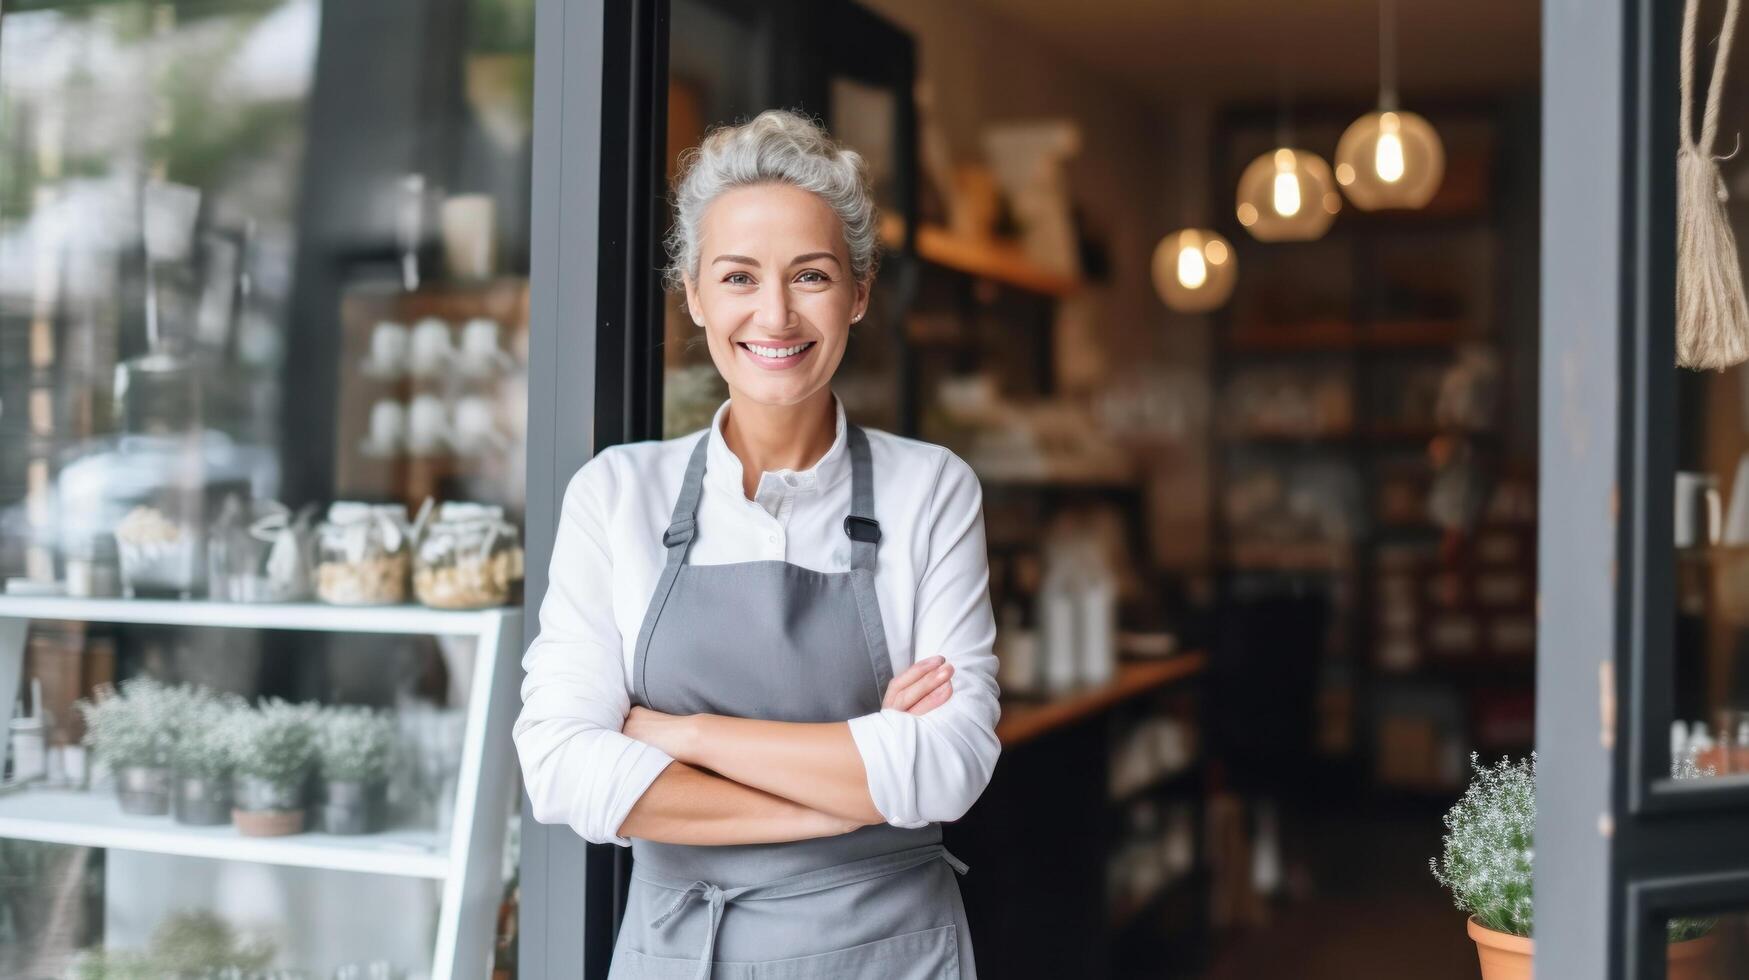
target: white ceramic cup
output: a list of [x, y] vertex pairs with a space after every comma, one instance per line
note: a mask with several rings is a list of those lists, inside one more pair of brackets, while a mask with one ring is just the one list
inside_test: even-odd
[[451, 431], [447, 408], [441, 398], [432, 394], [420, 394], [415, 397], [409, 407], [407, 425], [408, 436], [407, 441], [408, 447], [414, 454], [429, 455], [443, 451], [449, 442]]
[[492, 398], [484, 395], [469, 395], [458, 400], [455, 407], [454, 424], [455, 441], [459, 450], [465, 453], [479, 453], [497, 447], [501, 441], [497, 426], [496, 407]]
[[401, 446], [406, 435], [407, 425], [406, 410], [400, 402], [393, 399], [384, 398], [376, 401], [370, 409], [368, 441], [370, 449], [382, 453], [392, 452]]
[[409, 332], [404, 324], [391, 320], [382, 320], [373, 327], [370, 337], [369, 363], [375, 373], [387, 375], [397, 373], [404, 370], [409, 351]]
[[1722, 522], [1722, 504], [1717, 477], [1709, 473], [1691, 472], [1679, 472], [1675, 474], [1674, 526], [1674, 544], [1679, 548], [1715, 545], [1719, 542]]
[[466, 322], [461, 332], [460, 359], [471, 374], [487, 374], [503, 360], [503, 353], [499, 347], [500, 327], [498, 322], [488, 317], [475, 317]]
[[418, 377], [433, 377], [442, 373], [454, 355], [453, 343], [449, 325], [442, 319], [435, 317], [427, 317], [420, 320], [413, 328], [410, 345], [410, 362], [412, 373]]
[[476, 280], [488, 278], [493, 274], [495, 262], [495, 202], [489, 194], [462, 194], [447, 198], [441, 206], [441, 222], [445, 262], [449, 274], [457, 279]]

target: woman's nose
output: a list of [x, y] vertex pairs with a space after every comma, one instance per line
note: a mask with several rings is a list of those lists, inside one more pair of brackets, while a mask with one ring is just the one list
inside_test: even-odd
[[781, 282], [765, 284], [761, 290], [756, 317], [756, 324], [759, 328], [776, 332], [784, 329], [789, 325], [790, 313], [787, 293]]

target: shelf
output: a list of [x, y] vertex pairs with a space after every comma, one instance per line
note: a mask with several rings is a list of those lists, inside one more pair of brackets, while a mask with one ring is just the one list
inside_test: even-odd
[[170, 816], [142, 816], [123, 813], [114, 795], [98, 791], [25, 788], [0, 796], [0, 838], [18, 839], [223, 860], [433, 879], [445, 879], [451, 865], [433, 832], [405, 830], [354, 836], [308, 833], [275, 837], [242, 836], [234, 826], [200, 827], [177, 824]]
[[1162, 660], [1120, 662], [1115, 676], [1109, 683], [1084, 689], [1054, 699], [1005, 703], [995, 732], [1005, 749], [1026, 742], [1099, 713], [1114, 705], [1141, 695], [1171, 683], [1200, 674], [1207, 665], [1206, 653], [1186, 652]]
[[315, 603], [239, 603], [196, 600], [92, 599], [46, 596], [0, 595], [0, 619], [33, 619], [232, 628], [417, 635], [479, 635], [522, 613], [518, 607], [462, 611], [432, 609], [416, 605], [374, 606], [344, 606]]
[[1018, 244], [997, 240], [985, 241], [960, 237], [939, 226], [923, 225], [918, 228], [915, 245], [918, 257], [935, 265], [1025, 291], [1051, 297], [1066, 297], [1079, 291], [1081, 283], [1076, 279], [1039, 266], [1024, 254]]
[[1257, 325], [1235, 328], [1224, 339], [1224, 346], [1230, 351], [1248, 353], [1342, 352], [1364, 350], [1407, 350], [1449, 347], [1466, 341], [1484, 340], [1467, 321], [1432, 320], [1428, 321], [1385, 321], [1363, 324], [1340, 321], [1312, 321], [1296, 324]]

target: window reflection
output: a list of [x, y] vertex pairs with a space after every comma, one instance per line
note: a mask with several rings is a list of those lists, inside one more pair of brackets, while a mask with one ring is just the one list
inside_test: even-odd
[[[488, 826], [509, 826], [514, 787], [471, 798], [459, 785], [468, 712], [486, 698], [477, 664], [503, 654], [465, 635], [435, 637], [426, 610], [491, 610], [520, 603], [528, 305], [528, 227], [534, 0], [220, 0], [82, 3], [35, 0], [0, 13], [0, 679], [21, 676], [0, 686], [0, 731], [10, 733], [0, 770], [0, 976], [65, 976], [82, 969], [164, 975], [156, 954], [200, 940], [185, 975], [428, 977], [438, 968], [443, 876], [476, 855], [448, 853], [459, 806]], [[212, 825], [127, 810], [122, 754], [97, 749], [78, 707], [140, 678], [238, 697], [254, 711], [275, 697], [331, 719], [340, 706], [374, 711], [392, 733], [395, 773], [358, 792], [381, 807], [351, 831], [320, 810], [339, 797], [312, 754], [297, 792], [309, 818], [280, 850], [237, 848], [249, 835], [230, 807], [214, 807]], [[479, 948], [489, 941], [515, 883], [502, 881], [494, 850], [460, 930]], [[270, 605], [321, 630], [352, 614], [358, 631], [306, 632], [259, 628]], [[247, 743], [251, 726], [233, 718], [220, 729]], [[126, 599], [97, 624], [99, 599]], [[497, 961], [512, 970], [513, 939]]]

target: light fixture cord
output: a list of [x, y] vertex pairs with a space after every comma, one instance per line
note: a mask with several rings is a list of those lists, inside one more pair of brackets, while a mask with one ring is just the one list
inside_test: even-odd
[[1380, 85], [1379, 106], [1382, 111], [1395, 111], [1398, 107], [1396, 46], [1396, 19], [1395, 0], [1380, 0], [1379, 11], [1379, 45]]

